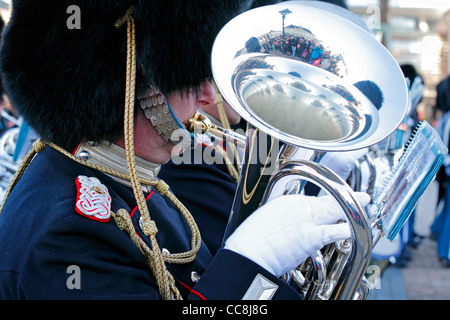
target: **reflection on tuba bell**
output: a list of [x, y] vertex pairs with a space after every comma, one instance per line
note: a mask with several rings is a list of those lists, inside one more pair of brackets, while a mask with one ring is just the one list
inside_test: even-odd
[[371, 223], [350, 186], [332, 171], [318, 163], [325, 152], [356, 150], [376, 144], [391, 134], [402, 121], [406, 113], [408, 96], [406, 81], [398, 64], [386, 49], [372, 36], [354, 23], [330, 12], [305, 4], [301, 1], [290, 1], [247, 11], [230, 21], [217, 36], [212, 53], [212, 64], [214, 79], [223, 97], [249, 124], [245, 140], [245, 152], [236, 193], [224, 240], [253, 212], [262, 204], [283, 194], [304, 192], [308, 181], [316, 184], [334, 196], [344, 210], [353, 236], [347, 241], [330, 245], [315, 254], [305, 263], [285, 277], [287, 281], [294, 280], [308, 299], [367, 299], [368, 285], [364, 276], [370, 260], [373, 243]]

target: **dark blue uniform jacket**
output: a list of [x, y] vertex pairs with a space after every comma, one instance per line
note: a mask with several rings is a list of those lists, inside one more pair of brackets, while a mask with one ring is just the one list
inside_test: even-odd
[[[202, 234], [202, 238], [210, 250], [214, 255], [221, 245], [231, 210], [236, 190], [236, 183], [229, 174], [225, 163], [219, 163], [209, 164], [205, 159], [205, 157], [201, 157], [201, 163], [185, 163], [177, 164], [171, 161], [162, 166], [161, 170], [158, 176], [163, 180], [170, 185], [173, 192], [178, 198], [189, 210], [195, 219]], [[200, 152], [206, 148], [199, 146], [191, 153]]]
[[[0, 299], [160, 299], [159, 292], [145, 258], [126, 233], [118, 228], [112, 218], [106, 223], [93, 220], [79, 214], [74, 210], [78, 190], [75, 181], [79, 175], [98, 178], [108, 189], [112, 199], [110, 208], [114, 213], [123, 208], [130, 212], [138, 235], [148, 242], [146, 236], [141, 233], [138, 222], [140, 215], [132, 190], [100, 172], [81, 165], [47, 146], [44, 150], [37, 155], [11, 193], [0, 215]], [[194, 262], [182, 265], [167, 264], [184, 298], [195, 299], [241, 299], [257, 275], [262, 275], [279, 286], [273, 299], [298, 299], [299, 295], [289, 286], [251, 261], [231, 251], [220, 249], [214, 254], [203, 244]], [[184, 252], [190, 249], [191, 236], [188, 226], [174, 205], [155, 191], [146, 195], [151, 218], [156, 221], [158, 230], [157, 238], [161, 248], [165, 248], [172, 253]], [[74, 266], [79, 269], [79, 287], [73, 288], [70, 284]], [[208, 227], [207, 217], [198, 217], [201, 230]], [[190, 276], [194, 270], [202, 277], [198, 283], [194, 283]], [[210, 243], [215, 252], [221, 243]], [[213, 237], [206, 237], [209, 242], [214, 242]]]

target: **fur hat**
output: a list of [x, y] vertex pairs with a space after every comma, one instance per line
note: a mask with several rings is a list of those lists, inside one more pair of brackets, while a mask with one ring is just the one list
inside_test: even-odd
[[126, 56], [126, 26], [116, 29], [115, 22], [125, 15], [130, 6], [134, 6], [133, 16], [136, 26], [137, 67], [138, 65], [137, 86], [151, 83], [166, 94], [176, 91], [197, 88], [203, 81], [211, 76], [210, 65], [210, 54], [215, 36], [224, 24], [251, 5], [251, 0], [117, 0], [113, 1], [95, 0], [13, 0], [11, 18], [5, 29], [0, 56], [0, 66], [3, 76], [5, 88], [12, 102], [27, 122], [43, 138], [70, 150], [83, 140], [104, 140], [114, 141], [123, 134], [123, 121], [125, 94]]

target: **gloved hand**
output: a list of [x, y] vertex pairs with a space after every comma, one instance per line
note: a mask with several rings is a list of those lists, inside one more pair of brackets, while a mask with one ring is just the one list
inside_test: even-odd
[[[300, 195], [285, 195], [269, 202], [257, 210], [245, 220], [225, 242], [225, 248], [238, 253], [255, 262], [276, 276], [280, 276], [294, 269], [315, 252], [330, 243], [350, 238], [351, 234], [348, 224], [344, 223], [334, 224], [338, 220], [345, 219], [345, 215], [341, 207], [332, 196], [315, 197]], [[365, 193], [355, 193], [364, 208], [370, 201], [370, 196]]]
[[358, 149], [359, 150], [340, 152], [326, 152], [325, 154], [319, 163], [327, 167], [333, 171], [338, 175], [345, 181], [347, 180], [351, 172], [355, 165], [355, 162], [363, 156], [368, 152], [368, 148]]

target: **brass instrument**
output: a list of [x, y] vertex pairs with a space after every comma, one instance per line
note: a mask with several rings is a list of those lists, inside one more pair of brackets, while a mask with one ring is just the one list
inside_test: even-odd
[[[370, 285], [364, 276], [370, 260], [373, 244], [372, 229], [378, 226], [369, 219], [350, 186], [332, 171], [319, 163], [325, 152], [348, 151], [364, 148], [376, 144], [390, 135], [402, 121], [407, 110], [408, 90], [402, 71], [393, 57], [375, 38], [355, 23], [330, 12], [300, 1], [290, 1], [247, 11], [232, 20], [218, 34], [212, 50], [212, 68], [215, 82], [224, 99], [248, 122], [243, 159], [236, 193], [224, 240], [252, 213], [261, 205], [283, 194], [304, 192], [308, 183], [316, 184], [334, 196], [344, 211], [351, 230], [352, 238], [323, 248], [300, 266], [285, 276], [286, 281], [295, 281], [307, 299], [368, 299]], [[207, 126], [202, 130], [209, 132]]]
[[196, 134], [207, 134], [213, 137], [217, 137], [221, 139], [225, 138], [226, 139], [233, 142], [237, 147], [243, 149], [245, 146], [245, 137], [236, 133], [230, 129], [225, 129], [218, 126], [212, 124], [212, 123], [207, 116], [200, 113], [201, 112], [196, 112], [188, 121], [185, 127], [189, 131]]

